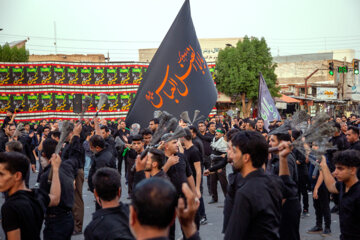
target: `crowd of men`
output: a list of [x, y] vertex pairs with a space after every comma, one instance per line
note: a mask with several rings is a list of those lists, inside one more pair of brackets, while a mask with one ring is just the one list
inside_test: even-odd
[[[71, 239], [72, 235], [84, 233], [85, 239], [175, 239], [175, 218], [179, 219], [184, 239], [200, 239], [199, 230], [202, 224], [207, 224], [206, 207], [202, 196], [205, 187], [211, 197], [209, 204], [219, 202], [217, 182], [219, 182], [225, 198], [223, 225], [224, 239], [300, 239], [299, 228], [301, 217], [309, 217], [309, 205], [308, 192], [312, 190], [316, 221], [308, 233], [319, 233], [325, 236], [331, 234], [331, 212], [339, 212], [341, 239], [360, 239], [360, 186], [359, 179], [360, 153], [359, 128], [360, 120], [357, 116], [330, 118], [336, 130], [330, 141], [337, 148], [330, 148], [319, 160], [312, 152], [318, 147], [315, 142], [304, 146], [305, 152], [291, 146], [291, 142], [302, 137], [302, 129], [291, 129], [285, 132], [273, 131], [283, 124], [284, 120], [271, 122], [267, 130], [262, 119], [238, 118], [227, 119], [221, 115], [191, 124], [180, 118], [179, 123], [184, 129], [184, 136], [174, 139], [172, 133], [164, 133], [156, 147], [149, 145], [159, 126], [159, 119], [153, 118], [146, 127], [135, 123], [128, 127], [123, 119], [116, 122], [98, 118], [86, 119], [82, 122], [72, 121], [72, 130], [62, 146], [59, 154], [55, 154], [64, 122], [60, 120], [52, 121], [43, 120], [38, 124], [24, 123], [24, 130], [16, 135], [17, 127], [16, 115], [10, 108], [3, 123], [0, 138], [0, 191], [4, 193], [5, 202], [1, 209], [3, 229], [8, 239], [40, 239], [41, 231], [44, 239]], [[84, 181], [94, 196], [96, 210], [88, 226], [83, 226], [84, 215], [83, 188]], [[121, 202], [121, 178], [125, 178], [131, 205]], [[29, 183], [30, 170], [37, 174], [37, 183], [30, 188]], [[226, 164], [231, 164], [232, 172], [226, 173]], [[269, 147], [277, 147], [277, 151], [269, 153]], [[330, 211], [330, 199], [336, 204]], [[147, 154], [140, 156], [146, 150]]]

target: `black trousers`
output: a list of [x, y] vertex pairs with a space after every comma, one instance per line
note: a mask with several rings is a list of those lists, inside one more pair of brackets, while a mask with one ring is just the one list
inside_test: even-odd
[[325, 228], [330, 228], [331, 224], [330, 202], [330, 195], [323, 183], [319, 188], [318, 193], [318, 199], [314, 199], [313, 204], [315, 209], [316, 219], [316, 226], [321, 227], [322, 227], [323, 217], [325, 224]]
[[301, 207], [300, 203], [297, 197], [295, 197], [290, 199], [286, 199], [285, 203], [283, 205], [281, 212], [280, 232], [280, 240], [289, 240], [287, 239], [296, 240], [300, 240], [299, 227], [300, 223]]
[[[206, 169], [210, 168], [211, 162], [210, 157], [208, 156], [204, 156], [204, 160], [203, 158], [204, 163], [204, 165], [203, 163], [205, 169]], [[211, 183], [210, 176], [208, 176], [206, 177], [207, 181], [207, 184], [208, 192], [210, 196], [212, 195], [211, 190]]]
[[67, 212], [69, 213], [65, 213], [58, 216], [49, 216], [45, 217], [45, 227], [43, 233], [43, 239], [46, 240], [65, 240], [69, 239], [70, 240], [74, 229], [74, 223], [73, 216], [71, 211]]
[[307, 189], [308, 179], [308, 175], [299, 175], [298, 192], [299, 199], [301, 202], [301, 197], [302, 195], [303, 209], [304, 210], [308, 210], [309, 208], [309, 201]]
[[[211, 188], [212, 198], [216, 201], [218, 200], [217, 183], [217, 181], [220, 181], [220, 183], [224, 196], [226, 196], [227, 191], [227, 187], [228, 183], [226, 175], [226, 170], [227, 169], [223, 168], [210, 175]], [[219, 171], [221, 172], [218, 172]]]

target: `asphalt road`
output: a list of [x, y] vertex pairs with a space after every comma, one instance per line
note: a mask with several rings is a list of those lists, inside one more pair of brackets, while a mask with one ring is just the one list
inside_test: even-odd
[[[223, 239], [223, 234], [221, 234], [223, 217], [224, 196], [223, 195], [219, 184], [218, 183], [219, 202], [214, 204], [207, 204], [211, 199], [207, 192], [206, 184], [204, 184], [204, 198], [205, 206], [208, 222], [207, 224], [200, 227], [200, 235], [202, 239], [209, 240], [216, 240]], [[332, 222], [331, 228], [332, 232], [331, 236], [322, 237], [320, 234], [308, 234], [306, 231], [315, 225], [315, 214], [312, 202], [311, 192], [309, 196], [310, 202], [310, 216], [301, 219], [300, 226], [300, 235], [302, 240], [317, 240], [324, 239], [328, 240], [339, 239], [340, 232], [339, 225], [339, 216], [336, 214], [331, 214]], [[87, 183], [84, 181], [83, 192], [83, 196], [85, 208], [84, 225], [83, 231], [91, 219], [92, 214], [95, 208], [94, 198], [91, 192], [87, 190]], [[121, 201], [125, 203], [129, 203], [127, 188], [124, 177], [122, 177], [122, 192]], [[182, 236], [179, 225], [177, 222], [176, 231], [176, 239], [181, 239]], [[31, 174], [30, 183], [30, 187], [34, 186], [37, 174]], [[77, 240], [84, 239], [83, 235], [77, 235], [72, 237], [72, 239]], [[6, 239], [1, 227], [0, 234], [0, 239]], [[1, 196], [0, 201], [0, 205], [3, 205], [4, 200]], [[229, 168], [227, 172], [231, 172]], [[205, 177], [203, 181], [207, 181]]]

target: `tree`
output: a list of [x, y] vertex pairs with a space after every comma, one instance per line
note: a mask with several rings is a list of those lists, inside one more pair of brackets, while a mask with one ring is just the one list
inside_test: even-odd
[[[280, 88], [275, 86], [277, 77], [275, 73], [275, 68], [278, 66], [272, 62], [272, 56], [264, 38], [258, 39], [254, 37], [249, 38], [245, 35], [243, 41], [239, 41], [235, 47], [227, 47], [219, 52], [215, 72], [216, 75], [215, 80], [217, 89], [221, 92], [229, 96], [239, 105], [241, 104], [244, 117], [249, 117], [252, 104], [258, 99], [259, 76], [259, 72], [262, 73], [272, 96], [279, 96], [278, 93]], [[246, 99], [248, 100], [246, 105]]]
[[25, 49], [25, 47], [20, 48], [14, 47], [11, 48], [8, 43], [3, 46], [0, 46], [0, 61], [3, 62], [27, 62], [29, 58], [29, 51]]

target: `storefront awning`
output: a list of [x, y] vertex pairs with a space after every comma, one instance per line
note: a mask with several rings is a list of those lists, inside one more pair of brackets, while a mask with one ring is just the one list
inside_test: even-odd
[[284, 95], [280, 95], [282, 96], [279, 98], [275, 98], [276, 102], [278, 99], [280, 102], [291, 103], [300, 103], [301, 101], [297, 99]]

